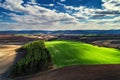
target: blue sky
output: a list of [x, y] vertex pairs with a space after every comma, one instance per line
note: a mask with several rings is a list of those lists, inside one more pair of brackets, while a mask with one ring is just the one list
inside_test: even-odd
[[120, 29], [120, 0], [0, 0], [0, 31], [11, 30], [105, 30], [116, 29]]

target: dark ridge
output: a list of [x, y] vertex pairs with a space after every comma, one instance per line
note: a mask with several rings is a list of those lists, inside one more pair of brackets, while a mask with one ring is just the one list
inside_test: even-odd
[[39, 33], [46, 34], [120, 34], [120, 30], [64, 30], [52, 31], [38, 30], [24, 30], [22, 31], [0, 31], [0, 34], [41, 34]]
[[112, 65], [85, 65], [71, 66], [62, 68], [47, 72], [43, 73], [41, 73], [29, 76], [18, 78], [14, 79], [17, 80], [120, 80], [120, 65], [114, 65], [110, 64]]

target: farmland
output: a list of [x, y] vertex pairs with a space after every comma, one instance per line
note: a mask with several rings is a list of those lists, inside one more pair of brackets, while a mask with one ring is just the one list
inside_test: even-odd
[[24, 77], [18, 78], [15, 79], [18, 80], [39, 80], [37, 79], [46, 80], [118, 80], [120, 79], [119, 74], [120, 76], [119, 70], [120, 72], [120, 58], [119, 60], [120, 54], [120, 50], [115, 49], [111, 48], [108, 48], [95, 46], [88, 44], [80, 42], [64, 40], [57, 40], [53, 41], [48, 41], [45, 43], [52, 56], [53, 61], [55, 69], [51, 71], [43, 72], [45, 73], [40, 73]]
[[108, 48], [95, 46], [88, 44], [79, 42], [71, 41], [66, 41], [62, 40], [64, 41], [54, 41], [46, 42], [46, 45], [48, 49], [51, 53], [53, 57], [54, 63], [55, 63], [57, 67], [63, 67], [73, 65], [81, 65], [86, 64], [84, 65], [88, 64], [86, 65], [101, 64], [120, 64], [120, 50], [115, 49], [111, 48]]
[[[52, 57], [53, 64], [53, 70], [47, 72], [43, 72], [43, 74], [39, 73], [32, 75], [32, 77], [30, 76], [26, 77], [16, 78], [16, 80], [39, 80], [37, 79], [46, 80], [59, 80], [60, 76], [61, 77], [63, 78], [60, 80], [75, 80], [79, 78], [88, 80], [90, 80], [86, 78], [88, 77], [94, 80], [98, 79], [99, 80], [114, 80], [116, 78], [115, 80], [118, 80], [120, 79], [118, 76], [120, 71], [119, 66], [120, 68], [120, 61], [119, 57], [120, 57], [119, 43], [120, 39], [119, 35], [114, 35], [108, 36], [110, 35], [96, 36], [85, 36], [67, 35], [34, 35], [36, 36], [32, 35], [0, 35], [0, 52], [1, 60], [2, 64], [0, 66], [1, 74], [2, 74], [6, 72], [10, 70], [11, 66], [15, 64], [21, 57], [23, 55], [15, 51], [18, 49], [22, 46], [30, 42], [31, 42], [42, 39], [44, 40], [45, 38], [45, 45], [46, 47], [49, 51]], [[63, 73], [65, 73], [65, 76], [61, 75], [59, 75]], [[0, 79], [2, 79], [1, 75], [0, 75]], [[3, 60], [3, 58], [5, 62], [2, 62]], [[4, 74], [5, 76], [2, 76], [4, 77], [7, 75], [5, 74]], [[42, 38], [37, 38], [40, 37]], [[93, 76], [95, 75], [96, 77]], [[85, 76], [87, 77], [82, 77]], [[99, 77], [100, 79], [97, 78]], [[12, 54], [12, 58], [11, 56]], [[84, 70], [85, 68], [85, 72]], [[83, 73], [84, 71], [84, 75]]]

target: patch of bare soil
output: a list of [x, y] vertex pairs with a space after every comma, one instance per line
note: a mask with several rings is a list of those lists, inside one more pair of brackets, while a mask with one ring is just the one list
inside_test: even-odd
[[97, 40], [93, 42], [92, 43], [96, 45], [101, 46], [107, 47], [120, 49], [120, 40]]
[[9, 70], [13, 64], [14, 64], [17, 59], [16, 59], [18, 55], [16, 52], [16, 48], [17, 49], [21, 47], [17, 45], [0, 45], [0, 80], [6, 80], [1, 77], [6, 73], [8, 72], [6, 71], [10, 71]]
[[58, 69], [51, 71], [43, 73], [33, 75], [25, 77], [17, 78], [14, 80], [120, 80], [120, 65], [82, 65], [80, 66], [75, 66], [67, 67], [59, 69]]
[[58, 39], [63, 39], [70, 40], [81, 41], [87, 43], [89, 43], [95, 45], [104, 47], [108, 47], [113, 48], [120, 49], [120, 35], [105, 35], [91, 36], [77, 36], [73, 35], [75, 36], [69, 35], [61, 35], [63, 36], [58, 36]]
[[15, 45], [19, 45], [23, 44], [36, 40], [36, 38], [30, 37], [22, 36], [8, 35], [0, 35], [0, 44], [6, 44]]

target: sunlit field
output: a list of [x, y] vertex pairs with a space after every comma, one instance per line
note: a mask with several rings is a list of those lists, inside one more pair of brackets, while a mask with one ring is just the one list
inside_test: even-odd
[[63, 67], [73, 65], [88, 65], [99, 64], [97, 65], [102, 64], [120, 64], [120, 50], [115, 49], [111, 48], [108, 48], [95, 46], [88, 44], [80, 42], [68, 41], [64, 41], [65, 40], [61, 41], [49, 41], [45, 43], [46, 45], [46, 46], [52, 55], [53, 61], [56, 67]]

